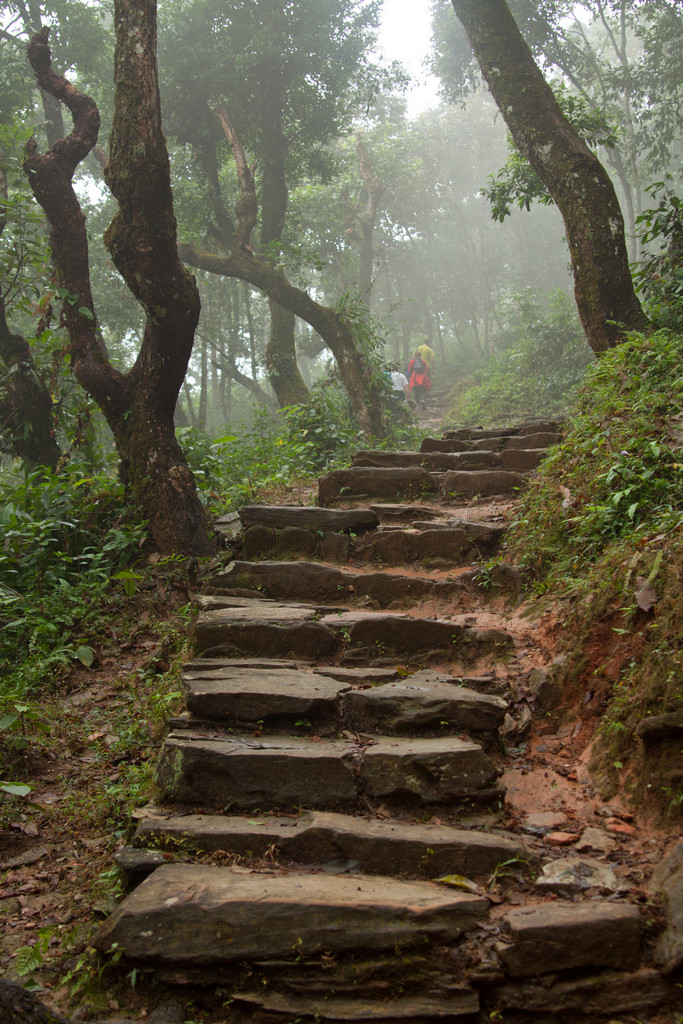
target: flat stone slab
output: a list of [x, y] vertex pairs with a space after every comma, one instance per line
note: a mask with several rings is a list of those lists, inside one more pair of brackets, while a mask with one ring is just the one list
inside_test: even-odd
[[265, 726], [283, 719], [306, 719], [309, 723], [334, 722], [339, 714], [339, 695], [348, 689], [348, 685], [322, 675], [295, 669], [223, 668], [215, 671], [207, 670], [202, 674], [196, 672], [181, 674], [188, 712], [199, 718], [252, 727], [263, 721]]
[[364, 561], [380, 561], [386, 564], [397, 565], [427, 561], [443, 560], [452, 565], [465, 565], [477, 558], [478, 552], [465, 530], [448, 526], [435, 529], [430, 526], [422, 530], [394, 530], [385, 532], [380, 530], [355, 542], [353, 546], [353, 558]]
[[411, 804], [429, 804], [467, 798], [482, 800], [496, 796], [496, 767], [477, 743], [452, 737], [421, 739], [383, 739], [366, 748], [341, 740], [311, 740], [285, 736], [235, 737], [214, 733], [184, 730], [169, 733], [164, 742], [157, 765], [155, 781], [165, 800], [223, 809], [285, 808], [306, 806], [312, 808], [342, 808], [357, 803], [359, 796], [408, 798]]
[[639, 910], [636, 906], [609, 902], [550, 903], [513, 910], [503, 917], [512, 934], [512, 942], [498, 951], [509, 973], [516, 978], [580, 968], [607, 967], [628, 970], [634, 969], [639, 960], [641, 930]]
[[505, 448], [501, 453], [502, 468], [507, 471], [526, 473], [535, 470], [541, 462], [548, 454], [546, 449]]
[[366, 796], [380, 798], [409, 798], [424, 804], [441, 803], [464, 798], [493, 797], [498, 770], [479, 745], [472, 741], [451, 737], [442, 739], [408, 739], [380, 738], [363, 753], [362, 773]]
[[499, 697], [480, 693], [462, 686], [454, 685], [454, 680], [431, 679], [410, 677], [365, 689], [349, 689], [343, 696], [343, 719], [348, 727], [361, 731], [374, 731], [387, 734], [428, 731], [483, 733], [494, 733], [502, 724], [508, 704]]
[[559, 434], [555, 432], [540, 431], [512, 437], [508, 440], [505, 446], [506, 449], [535, 449], [546, 448], [559, 442], [561, 439]]
[[576, 1020], [604, 1019], [612, 1022], [617, 1014], [639, 1014], [646, 1009], [674, 1005], [676, 998], [674, 985], [666, 981], [657, 971], [650, 968], [643, 968], [633, 972], [609, 971], [591, 972], [589, 976], [539, 984], [536, 980], [501, 985], [495, 991], [495, 1006], [500, 1010], [521, 1010], [527, 1013], [543, 1013], [547, 1015], [539, 1020], [553, 1020], [559, 1007], [567, 1020], [567, 1014], [576, 1014]]
[[353, 573], [307, 561], [262, 561], [258, 562], [236, 561], [223, 573], [214, 577], [215, 588], [228, 587], [237, 582], [248, 583], [252, 589], [258, 587], [263, 593], [276, 600], [301, 599], [319, 602], [336, 602], [349, 601], [366, 596], [384, 606], [395, 601], [408, 601], [433, 596], [453, 597], [464, 589], [457, 581], [436, 581], [426, 577], [379, 572], [373, 573]]
[[399, 948], [427, 942], [450, 943], [475, 926], [487, 913], [488, 901], [482, 897], [456, 892], [425, 882], [405, 882], [373, 876], [340, 876], [288, 873], [246, 873], [209, 865], [171, 864], [160, 867], [129, 895], [96, 934], [93, 943], [101, 951], [110, 949], [115, 942], [127, 959], [156, 965], [221, 966], [245, 960], [288, 959], [318, 954]]
[[262, 856], [275, 847], [277, 855], [293, 863], [322, 865], [332, 862], [356, 862], [362, 871], [370, 874], [418, 876], [432, 878], [455, 873], [472, 878], [490, 875], [501, 862], [516, 859], [534, 863], [537, 859], [521, 839], [499, 832], [483, 832], [402, 820], [365, 818], [330, 812], [312, 811], [294, 817], [271, 815], [241, 816], [153, 813], [143, 816], [137, 824], [136, 842], [154, 847], [154, 851], [165, 848], [182, 853], [187, 850], [220, 851], [242, 856]]
[[238, 1005], [243, 1004], [251, 1008], [257, 1007], [269, 1015], [269, 1020], [277, 1019], [274, 1015], [280, 1015], [283, 1021], [289, 1022], [308, 1018], [322, 1024], [335, 1024], [339, 1022], [352, 1022], [356, 1024], [370, 1024], [374, 1021], [384, 1021], [394, 1024], [401, 1021], [417, 1024], [432, 1021], [452, 1022], [461, 1017], [470, 1019], [479, 1011], [479, 1000], [477, 992], [465, 987], [456, 990], [449, 984], [447, 996], [438, 997], [422, 996], [405, 996], [379, 1001], [366, 998], [342, 999], [334, 996], [315, 999], [295, 998], [276, 993], [237, 993], [232, 996], [232, 1002]]
[[433, 452], [452, 453], [464, 452], [470, 450], [469, 441], [444, 438], [423, 438], [420, 448], [421, 452], [429, 453]]
[[295, 527], [307, 530], [351, 531], [358, 532], [375, 529], [379, 524], [379, 519], [376, 513], [367, 508], [336, 510], [311, 506], [290, 506], [248, 505], [239, 509], [239, 517], [244, 529], [256, 525], [276, 528]]
[[375, 503], [368, 506], [378, 515], [381, 524], [386, 521], [390, 523], [409, 520], [417, 516], [426, 519], [439, 518], [443, 513], [441, 510], [432, 508], [426, 505], [415, 505], [408, 503], [402, 503], [398, 504], [390, 503]]
[[508, 472], [501, 470], [483, 470], [479, 471], [447, 471], [442, 478], [442, 494], [447, 495], [452, 494], [459, 497], [490, 496], [498, 494], [510, 494], [523, 490], [527, 485], [527, 477], [519, 473]]
[[250, 606], [222, 608], [201, 612], [193, 624], [191, 634], [197, 654], [224, 655], [238, 653], [248, 653], [307, 658], [334, 657], [338, 644], [338, 639], [332, 630], [316, 620], [318, 610], [309, 606], [280, 604], [269, 601], [255, 601]]
[[[487, 651], [505, 652], [512, 645], [512, 639], [505, 630], [471, 628], [448, 620], [417, 618], [384, 613], [357, 619], [348, 630], [350, 645], [374, 645], [379, 650], [383, 649], [404, 655], [434, 650], [444, 650], [453, 658], [457, 657], [466, 660], [475, 660]], [[333, 620], [334, 616], [330, 616], [325, 622]]]
[[400, 468], [381, 467], [348, 469], [334, 471], [319, 479], [318, 501], [322, 507], [340, 498], [359, 496], [370, 496], [396, 499], [434, 493], [438, 488], [437, 483], [431, 474], [420, 466]]
[[502, 466], [502, 459], [498, 453], [465, 451], [461, 452], [425, 452], [370, 450], [361, 450], [356, 453], [352, 462], [352, 467], [374, 466], [379, 467], [394, 467], [421, 466], [432, 471], [443, 471], [453, 469], [479, 469], [498, 468]]
[[247, 809], [296, 806], [331, 807], [353, 803], [357, 796], [357, 783], [348, 742], [327, 740], [314, 743], [303, 738], [275, 736], [252, 738], [183, 732], [170, 732], [164, 742], [156, 770], [156, 783], [166, 800], [211, 807]]

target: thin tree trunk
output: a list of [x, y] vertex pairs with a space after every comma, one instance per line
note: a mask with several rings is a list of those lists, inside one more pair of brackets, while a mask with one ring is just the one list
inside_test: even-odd
[[627, 331], [644, 330], [650, 325], [634, 292], [624, 237], [623, 219], [612, 183], [598, 159], [580, 139], [559, 108], [504, 0], [452, 0], [452, 6], [464, 27], [484, 77], [518, 147], [548, 189], [563, 217], [573, 266], [576, 302], [590, 348], [599, 353], [623, 340]]

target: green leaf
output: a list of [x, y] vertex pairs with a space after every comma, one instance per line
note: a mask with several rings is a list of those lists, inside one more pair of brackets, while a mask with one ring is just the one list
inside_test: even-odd
[[76, 656], [78, 659], [85, 667], [90, 668], [95, 660], [95, 653], [91, 647], [84, 645], [80, 645], [76, 651]]
[[0, 790], [11, 795], [20, 796], [25, 796], [31, 792], [32, 788], [30, 785], [20, 784], [16, 784], [5, 782], [0, 782]]
[[91, 320], [95, 320], [94, 315], [90, 309], [86, 307], [80, 306], [78, 311], [84, 318]]

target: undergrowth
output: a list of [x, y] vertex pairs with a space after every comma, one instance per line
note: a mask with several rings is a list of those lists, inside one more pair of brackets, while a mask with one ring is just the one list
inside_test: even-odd
[[[650, 749], [638, 740], [636, 731], [642, 719], [671, 714], [683, 726], [683, 610], [680, 599], [683, 570], [683, 378], [681, 371], [683, 336], [662, 329], [648, 337], [637, 335], [606, 353], [590, 367], [562, 443], [553, 448], [525, 496], [508, 540], [507, 555], [526, 568], [537, 592], [549, 591], [567, 604], [564, 645], [570, 657], [566, 675], [585, 682], [589, 670], [593, 686], [602, 684], [609, 696], [592, 763], [606, 795], [625, 783], [636, 798], [655, 797], [660, 809], [674, 814], [683, 811], [683, 741], [679, 738], [662, 758], [662, 746]], [[588, 666], [585, 652], [598, 648], [601, 664]]]
[[313, 386], [310, 403], [284, 408], [277, 417], [262, 407], [254, 411], [252, 423], [239, 431], [214, 438], [195, 428], [181, 428], [177, 433], [204, 501], [215, 516], [260, 499], [267, 493], [281, 488], [302, 489], [313, 487], [320, 474], [348, 463], [354, 451], [361, 447], [386, 448], [417, 447], [422, 436], [405, 402], [400, 401], [392, 394], [388, 376], [385, 397], [388, 429], [386, 437], [368, 439], [363, 435], [354, 419], [345, 393], [333, 375]]
[[575, 306], [567, 294], [561, 291], [550, 296], [546, 309], [531, 291], [514, 297], [504, 312], [505, 325], [497, 342], [503, 350], [496, 354], [469, 379], [459, 383], [450, 396], [447, 421], [460, 426], [508, 424], [537, 414], [540, 409], [545, 417], [564, 415], [572, 403], [576, 389], [593, 357], [580, 325]]

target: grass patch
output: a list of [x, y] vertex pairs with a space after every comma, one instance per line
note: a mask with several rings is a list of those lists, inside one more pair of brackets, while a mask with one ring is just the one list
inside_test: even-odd
[[550, 592], [566, 604], [564, 639], [569, 677], [603, 687], [607, 700], [593, 754], [593, 766], [604, 796], [626, 787], [636, 801], [654, 801], [661, 813], [682, 813], [683, 741], [672, 736], [652, 745], [641, 743], [637, 730], [642, 719], [664, 715], [683, 716], [683, 610], [680, 599], [683, 570], [683, 409], [683, 336], [662, 330], [648, 337], [636, 336], [605, 354], [590, 367], [563, 442], [553, 448], [525, 495], [506, 544], [506, 555], [524, 567], [537, 593]]

